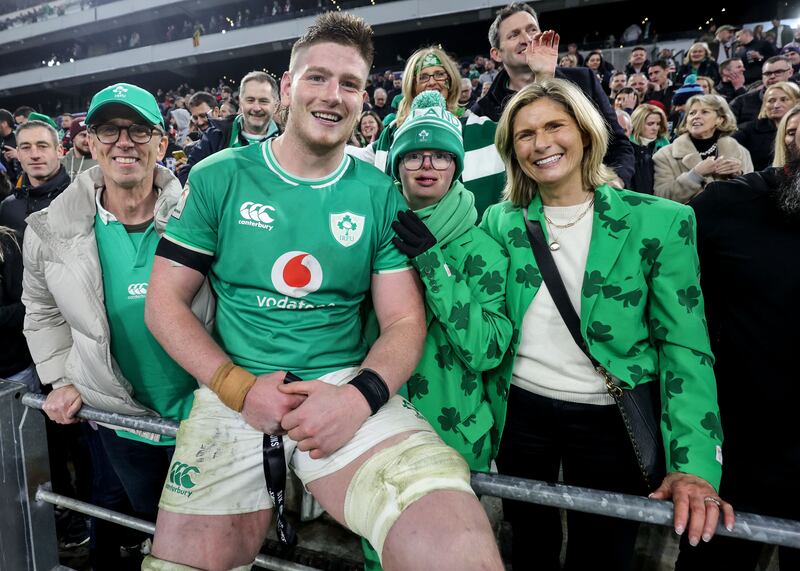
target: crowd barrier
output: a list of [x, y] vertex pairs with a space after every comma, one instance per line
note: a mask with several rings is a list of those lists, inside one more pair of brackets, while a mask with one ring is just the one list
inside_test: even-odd
[[[59, 566], [53, 511], [53, 504], [150, 533], [154, 532], [154, 524], [54, 493], [49, 489], [49, 468], [43, 415], [33, 410], [42, 408], [45, 398], [42, 394], [27, 393], [21, 385], [0, 380], [0, 514], [0, 569], [35, 571], [66, 569]], [[477, 494], [511, 499], [664, 526], [672, 526], [673, 507], [671, 502], [652, 500], [642, 497], [511, 477], [498, 474], [472, 473], [472, 486]], [[735, 528], [730, 532], [720, 524], [716, 534], [787, 547], [800, 548], [800, 522], [737, 511]], [[85, 406], [77, 413], [80, 418], [174, 437], [178, 423], [155, 417], [138, 417], [115, 414]], [[255, 566], [278, 571], [314, 571], [312, 568], [266, 555], [258, 555]]]

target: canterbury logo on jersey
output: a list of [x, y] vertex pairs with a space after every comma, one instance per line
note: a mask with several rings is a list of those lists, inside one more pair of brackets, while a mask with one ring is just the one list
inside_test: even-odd
[[274, 219], [269, 212], [276, 212], [275, 208], [269, 205], [257, 203], [250, 201], [246, 201], [240, 205], [240, 213], [241, 219], [237, 222], [241, 225], [246, 225], [271, 230]]
[[127, 289], [128, 293], [128, 298], [132, 299], [144, 297], [147, 293], [148, 283], [134, 283], [129, 285]]

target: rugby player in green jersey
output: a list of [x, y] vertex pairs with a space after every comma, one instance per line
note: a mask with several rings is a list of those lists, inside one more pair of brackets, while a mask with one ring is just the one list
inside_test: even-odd
[[[343, 153], [365, 100], [365, 85], [373, 54], [371, 30], [361, 19], [341, 13], [324, 14], [293, 47], [289, 70], [281, 79], [281, 100], [289, 109], [285, 134], [261, 144], [221, 151], [195, 167], [158, 249], [148, 292], [146, 319], [152, 331], [172, 357], [201, 382], [189, 419], [181, 424], [173, 463], [162, 494], [152, 555], [143, 562], [143, 569], [248, 569], [280, 504], [265, 487], [264, 433], [285, 434], [286, 461], [333, 518], [370, 540], [386, 569], [503, 569], [487, 518], [469, 485], [469, 469], [460, 455], [444, 444], [414, 406], [395, 393], [408, 379], [420, 358], [425, 332], [425, 317], [417, 275], [392, 243], [391, 221], [406, 207], [386, 174]], [[189, 311], [189, 301], [207, 275], [217, 299], [216, 323], [210, 336]], [[364, 341], [359, 309], [370, 294], [380, 326], [380, 337], [368, 351]], [[288, 370], [307, 381], [283, 385]]]

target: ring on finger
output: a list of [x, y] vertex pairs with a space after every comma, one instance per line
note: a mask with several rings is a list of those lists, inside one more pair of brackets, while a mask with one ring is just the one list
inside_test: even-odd
[[721, 501], [718, 499], [711, 496], [707, 496], [703, 498], [704, 503], [707, 502], [715, 504], [718, 508], [722, 507]]

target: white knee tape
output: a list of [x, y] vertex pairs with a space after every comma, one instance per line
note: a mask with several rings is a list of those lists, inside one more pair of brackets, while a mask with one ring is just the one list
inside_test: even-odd
[[474, 494], [470, 486], [470, 474], [468, 464], [456, 451], [444, 444], [436, 434], [431, 432], [418, 432], [397, 444], [378, 452], [363, 464], [355, 474], [347, 490], [344, 509], [345, 520], [350, 529], [368, 539], [381, 558], [384, 543], [392, 526], [408, 506], [430, 492], [442, 490], [462, 491]]
[[[141, 571], [202, 571], [201, 569], [160, 559], [148, 554], [144, 559], [141, 566]], [[245, 565], [232, 568], [228, 571], [248, 571], [251, 569], [251, 565]]]

